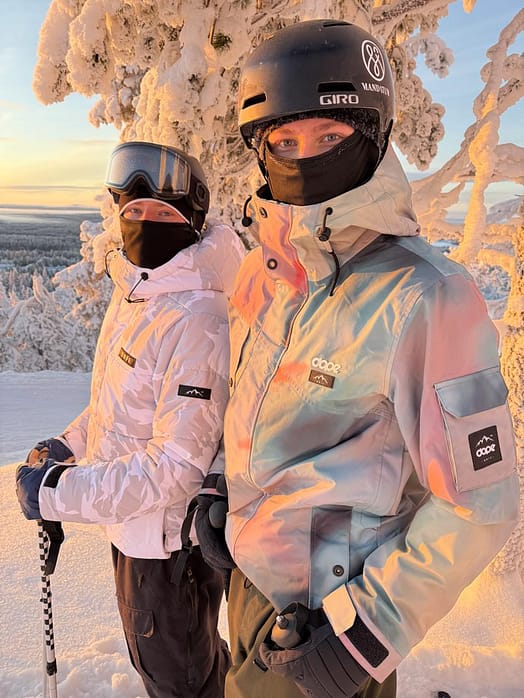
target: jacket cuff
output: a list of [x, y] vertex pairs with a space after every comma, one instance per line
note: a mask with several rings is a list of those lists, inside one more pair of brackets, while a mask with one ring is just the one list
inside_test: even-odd
[[60, 463], [55, 465], [51, 467], [45, 475], [41, 486], [44, 487], [56, 488], [56, 487], [61, 476], [64, 471], [72, 467], [76, 467], [76, 464], [64, 464]]
[[55, 500], [55, 491], [60, 478], [65, 471], [76, 466], [76, 464], [55, 464], [45, 474], [40, 487], [38, 496], [39, 500], [39, 507], [42, 519], [53, 521], [58, 521], [62, 520], [59, 512], [55, 510], [54, 506]]
[[326, 596], [322, 602], [323, 609], [333, 629], [335, 634], [355, 660], [379, 683], [383, 682], [399, 664], [402, 658], [378, 630], [369, 623], [370, 627], [363, 621], [357, 613], [346, 586], [342, 585]]

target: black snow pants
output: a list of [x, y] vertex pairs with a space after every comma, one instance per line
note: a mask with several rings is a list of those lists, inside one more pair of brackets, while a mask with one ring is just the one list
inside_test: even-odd
[[175, 585], [171, 579], [178, 552], [174, 552], [168, 560], [128, 558], [112, 545], [117, 601], [132, 664], [140, 675], [150, 698], [219, 698], [224, 695], [224, 679], [230, 664], [230, 655], [226, 642], [221, 639], [217, 629], [218, 616], [223, 595], [223, 577], [205, 563], [198, 547], [194, 548], [188, 559], [181, 582]]

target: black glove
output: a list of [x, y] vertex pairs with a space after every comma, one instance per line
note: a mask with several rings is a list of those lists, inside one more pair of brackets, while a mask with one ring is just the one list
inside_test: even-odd
[[16, 492], [23, 513], [26, 518], [30, 520], [41, 519], [39, 504], [39, 492], [42, 481], [45, 475], [50, 468], [55, 465], [55, 461], [51, 459], [47, 459], [44, 461], [38, 461], [34, 465], [24, 464], [17, 467], [16, 474]]
[[300, 604], [293, 603], [280, 614], [272, 630], [259, 649], [260, 658], [268, 669], [294, 682], [303, 694], [312, 698], [350, 698], [356, 694], [369, 677], [368, 673], [359, 665], [337, 637], [322, 610], [311, 611]]
[[207, 475], [196, 498], [195, 526], [202, 555], [207, 563], [214, 568], [222, 571], [236, 567], [228, 549], [225, 539], [225, 531], [226, 515], [228, 507], [227, 488], [224, 475], [215, 473]]
[[47, 459], [47, 458], [52, 459], [58, 462], [67, 462], [71, 459], [74, 459], [74, 455], [68, 446], [59, 439], [55, 438], [41, 440], [32, 448], [27, 457], [26, 462], [30, 464], [34, 463], [42, 458]]

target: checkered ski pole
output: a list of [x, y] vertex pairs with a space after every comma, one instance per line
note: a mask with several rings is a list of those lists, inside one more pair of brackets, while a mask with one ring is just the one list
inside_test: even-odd
[[43, 604], [43, 628], [45, 649], [46, 674], [45, 679], [49, 698], [58, 698], [56, 677], [57, 669], [55, 657], [53, 624], [51, 595], [50, 575], [48, 571], [48, 558], [51, 544], [48, 532], [45, 530], [43, 522], [39, 520], [38, 525], [39, 548], [40, 552], [42, 595], [40, 600]]

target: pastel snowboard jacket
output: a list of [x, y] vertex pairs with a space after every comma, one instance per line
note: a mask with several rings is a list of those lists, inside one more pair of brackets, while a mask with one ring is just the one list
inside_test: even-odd
[[165, 558], [180, 547], [180, 528], [187, 508], [218, 453], [223, 430], [223, 418], [228, 395], [228, 344], [227, 301], [244, 249], [238, 237], [228, 226], [210, 223], [201, 241], [183, 250], [165, 264], [153, 270], [143, 270], [130, 263], [120, 252], [109, 253], [107, 263], [115, 288], [99, 336], [93, 370], [90, 404], [65, 430], [64, 437], [79, 465], [63, 472], [55, 487], [45, 485], [54, 468], [45, 477], [38, 496], [43, 519], [105, 524], [109, 539], [125, 555], [140, 558]]
[[500, 372], [497, 331], [489, 318], [484, 300], [467, 271], [422, 240], [412, 211], [409, 185], [391, 148], [371, 180], [364, 185], [321, 204], [297, 207], [255, 196], [252, 203], [261, 244], [243, 262], [231, 301], [231, 395], [225, 422], [226, 474], [230, 496], [226, 538], [238, 566], [279, 611], [292, 602], [324, 609], [338, 637], [373, 677], [382, 682], [435, 622], [449, 611], [462, 591], [499, 551], [513, 529], [518, 510], [514, 436], [507, 401], [507, 389]]

